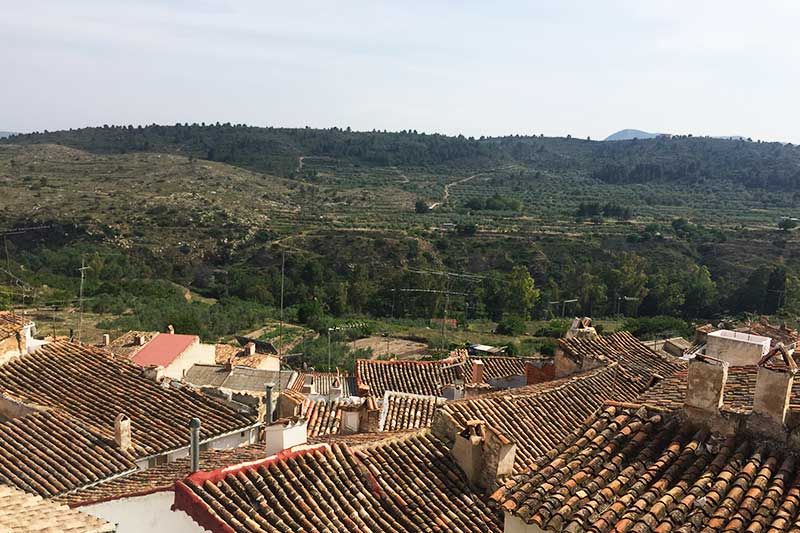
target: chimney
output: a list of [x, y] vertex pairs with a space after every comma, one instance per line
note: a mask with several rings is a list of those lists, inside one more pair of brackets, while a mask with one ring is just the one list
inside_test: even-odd
[[374, 397], [370, 396], [364, 400], [363, 407], [360, 413], [359, 429], [363, 432], [376, 432], [380, 430], [380, 424], [381, 410], [377, 406]]
[[125, 414], [118, 414], [114, 423], [114, 432], [116, 444], [123, 451], [130, 451], [132, 448], [131, 425], [130, 419]]
[[160, 383], [164, 378], [164, 367], [157, 365], [150, 365], [143, 368], [142, 371], [142, 376], [146, 379]]
[[110, 344], [110, 335], [108, 334], [103, 334], [102, 339], [102, 344], [104, 347], [108, 347]]
[[339, 409], [341, 414], [340, 427], [340, 433], [344, 435], [359, 433], [361, 413], [363, 405], [353, 402], [340, 403]]
[[482, 360], [478, 359], [473, 359], [472, 362], [472, 375], [471, 373], [472, 383], [484, 383], [484, 364]]
[[470, 485], [482, 488], [489, 492], [494, 491], [503, 478], [512, 474], [516, 452], [516, 445], [502, 434], [481, 420], [471, 420], [466, 422], [466, 427], [456, 434], [454, 444], [451, 452], [454, 459], [464, 472]]
[[712, 357], [699, 354], [689, 361], [687, 381], [687, 394], [684, 407], [689, 414], [698, 412], [706, 416], [711, 415], [717, 415], [723, 403], [723, 396], [726, 380], [727, 382], [728, 363]]
[[141, 334], [136, 334], [134, 337], [134, 344], [138, 346], [143, 346], [145, 343], [145, 336]]
[[548, 360], [544, 361], [527, 361], [524, 366], [525, 370], [526, 385], [530, 385], [550, 381], [555, 379], [555, 366], [552, 360]]
[[282, 419], [270, 424], [265, 427], [265, 451], [267, 456], [274, 455], [284, 450], [307, 443], [307, 419], [302, 418]]
[[[764, 418], [772, 428], [783, 430], [789, 405], [793, 382], [797, 367], [791, 355], [783, 344], [779, 344], [762, 358], [758, 364], [757, 377], [753, 407], [754, 418]], [[780, 355], [786, 367], [767, 366], [774, 357]]]
[[174, 334], [175, 332], [173, 325], [172, 326], [171, 324], [167, 326], [167, 333], [170, 334]]
[[442, 385], [441, 390], [441, 396], [449, 400], [458, 400], [464, 398], [465, 392], [463, 382], [462, 380], [456, 380], [456, 382]]
[[244, 347], [245, 356], [252, 356], [256, 354], [256, 344], [253, 342], [248, 342]]
[[342, 397], [343, 391], [342, 385], [340, 380], [337, 376], [333, 381], [330, 388], [329, 397], [332, 400]]
[[270, 425], [273, 421], [273, 417], [272, 392], [275, 384], [271, 382], [265, 384], [265, 424]]
[[301, 390], [302, 394], [308, 395], [313, 394], [314, 386], [314, 376], [309, 373], [303, 375], [304, 382]]
[[194, 416], [190, 421], [189, 425], [190, 429], [190, 450], [191, 472], [196, 472], [199, 470], [200, 454], [200, 433], [201, 423], [199, 419]]

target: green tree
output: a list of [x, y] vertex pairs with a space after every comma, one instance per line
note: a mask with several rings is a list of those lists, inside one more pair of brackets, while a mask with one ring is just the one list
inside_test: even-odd
[[714, 313], [718, 302], [718, 292], [716, 283], [712, 280], [710, 272], [706, 266], [694, 267], [694, 271], [690, 274], [686, 285], [684, 307], [684, 315], [688, 317], [706, 317]]
[[614, 298], [633, 298], [640, 301], [647, 295], [648, 291], [647, 285], [648, 277], [644, 269], [644, 260], [639, 256], [633, 253], [623, 253], [619, 265], [610, 271], [608, 278], [608, 286]]
[[415, 204], [415, 209], [416, 213], [422, 214], [427, 213], [431, 210], [430, 209], [427, 203], [423, 200], [418, 200]]
[[512, 314], [518, 315], [524, 318], [528, 318], [532, 310], [540, 298], [540, 291], [535, 287], [535, 283], [528, 270], [524, 265], [516, 265], [508, 276], [505, 291], [505, 309]]
[[788, 218], [782, 218], [778, 223], [778, 228], [783, 231], [788, 231], [797, 227], [798, 223], [796, 220]]
[[576, 295], [579, 301], [579, 305], [584, 314], [591, 316], [596, 310], [606, 302], [606, 295], [607, 287], [602, 281], [599, 276], [593, 274], [588, 271], [585, 271], [577, 276], [577, 284]]

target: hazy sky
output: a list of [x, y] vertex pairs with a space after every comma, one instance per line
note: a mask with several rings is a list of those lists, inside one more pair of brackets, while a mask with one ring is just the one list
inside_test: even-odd
[[397, 0], [393, 2], [328, 0], [318, 2], [183, 0], [162, 1], [64, 0], [12, 2], [0, 0], [0, 130], [26, 131], [98, 125], [216, 121], [260, 125], [402, 129], [480, 136], [513, 133], [602, 137], [626, 127], [658, 132], [722, 135], [737, 134], [800, 143], [800, 2], [739, 1], [473, 1]]

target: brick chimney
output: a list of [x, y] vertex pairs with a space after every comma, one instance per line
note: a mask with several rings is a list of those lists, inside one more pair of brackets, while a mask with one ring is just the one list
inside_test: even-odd
[[702, 418], [718, 415], [723, 403], [723, 394], [727, 379], [728, 363], [712, 357], [699, 354], [689, 361], [687, 381], [687, 394], [684, 406], [685, 411], [691, 416], [698, 415]]
[[472, 383], [484, 383], [484, 364], [482, 360], [478, 359], [472, 359], [471, 377]]
[[118, 414], [114, 423], [114, 431], [115, 441], [121, 450], [126, 452], [132, 450], [131, 421], [125, 414]]
[[[785, 422], [789, 406], [794, 377], [797, 371], [797, 366], [788, 350], [781, 344], [777, 345], [758, 362], [757, 378], [753, 406], [753, 420], [748, 421], [753, 429], [762, 429], [769, 433], [775, 430], [782, 434], [785, 429]], [[760, 421], [766, 422], [766, 426], [772, 426], [763, 428], [756, 427]], [[779, 356], [781, 360], [778, 367], [771, 362]]]

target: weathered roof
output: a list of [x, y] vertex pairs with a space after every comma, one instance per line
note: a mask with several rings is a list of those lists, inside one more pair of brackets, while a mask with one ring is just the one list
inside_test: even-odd
[[203, 440], [252, 426], [256, 420], [187, 387], [176, 388], [157, 383], [143, 377], [141, 368], [127, 361], [116, 359], [104, 350], [69, 342], [59, 341], [43, 346], [33, 353], [21, 356], [0, 367], [0, 394], [9, 394], [25, 403], [50, 407], [107, 438], [113, 438], [114, 420], [118, 414], [126, 414], [131, 420], [133, 453], [137, 458], [157, 454], [189, 445], [188, 423], [193, 416], [202, 420], [201, 436]]
[[444, 399], [437, 397], [387, 391], [384, 396], [379, 427], [380, 431], [390, 431], [409, 430], [430, 427], [437, 407], [444, 403]]
[[140, 366], [147, 366], [154, 365], [166, 368], [191, 346], [194, 342], [199, 342], [199, 337], [195, 335], [175, 334], [158, 334], [137, 351], [131, 358], [132, 361]]
[[434, 431], [443, 438], [451, 439], [455, 432], [466, 427], [468, 421], [478, 419], [497, 429], [517, 445], [515, 471], [521, 471], [568, 437], [581, 422], [595, 411], [607, 400], [632, 401], [648, 387], [650, 381], [621, 368], [617, 362], [609, 366], [553, 381], [486, 394], [475, 398], [446, 402], [441, 409], [434, 423]]
[[370, 394], [380, 397], [387, 391], [405, 392], [417, 394], [432, 395], [440, 396], [442, 386], [452, 383], [457, 380], [463, 380], [469, 371], [466, 358], [460, 357], [450, 357], [446, 359], [435, 361], [387, 361], [360, 359], [356, 361], [356, 382], [359, 387], [363, 384], [368, 385]]
[[309, 436], [308, 441], [309, 444], [320, 444], [324, 443], [331, 444], [337, 443], [342, 444], [346, 444], [354, 448], [365, 445], [370, 445], [383, 440], [408, 436], [412, 434], [420, 432], [420, 430], [404, 430], [395, 432], [384, 431], [380, 431], [346, 434], [333, 434], [321, 435], [314, 437]]
[[635, 374], [649, 376], [656, 374], [664, 377], [669, 376], [682, 369], [686, 368], [686, 362], [679, 358], [657, 353], [652, 350], [627, 331], [622, 331], [611, 335], [586, 338], [559, 339], [559, 346], [567, 356], [577, 361], [593, 360], [601, 364], [620, 362], [624, 368]]
[[229, 365], [254, 368], [258, 368], [264, 361], [269, 359], [278, 360], [277, 356], [272, 354], [255, 352], [252, 356], [243, 348], [239, 346], [235, 346], [227, 344], [215, 344], [215, 363], [219, 365]]
[[[175, 482], [191, 474], [190, 457], [184, 457], [171, 462], [141, 471], [137, 471], [119, 478], [81, 490], [57, 497], [56, 501], [75, 507], [126, 497], [132, 497], [172, 489]], [[200, 452], [200, 470], [208, 471], [264, 458], [266, 455], [263, 444], [254, 444], [227, 450], [208, 449]]]
[[609, 406], [587, 420], [568, 442], [560, 446], [550, 458], [542, 461], [529, 471], [511, 479], [492, 496], [505, 510], [545, 531], [626, 531], [637, 532], [792, 531], [800, 527], [800, 466], [794, 453], [784, 445], [750, 438], [744, 434], [727, 438], [718, 437], [683, 421], [679, 413], [662, 413]]
[[[149, 331], [129, 331], [113, 340], [106, 348], [115, 355], [130, 359], [134, 355], [148, 342], [159, 334], [159, 332]], [[137, 341], [138, 338], [142, 338], [144, 343], [140, 345]]]
[[[342, 390], [342, 396], [352, 396], [357, 395], [357, 388], [355, 382], [355, 376], [340, 373], [330, 372], [313, 372], [312, 375], [314, 386], [314, 393], [321, 395], [329, 395], [331, 391], [334, 381], [338, 380]], [[303, 375], [298, 380], [302, 389], [303, 380]]]
[[342, 401], [338, 400], [314, 399], [307, 399], [303, 402], [302, 409], [302, 415], [307, 421], [307, 433], [309, 437], [316, 437], [331, 434], [338, 434], [340, 429], [341, 415], [340, 409]]
[[406, 437], [384, 440], [355, 449], [340, 444], [287, 453], [236, 469], [196, 474], [176, 484], [175, 508], [186, 512], [204, 527], [214, 530], [256, 531], [327, 531], [395, 532], [418, 531], [501, 532], [500, 518], [483, 501], [481, 495], [471, 491], [461, 470], [452, 459], [446, 445], [428, 433], [416, 433]]
[[235, 366], [230, 368], [218, 365], [195, 364], [186, 371], [183, 380], [196, 387], [211, 387], [251, 393], [258, 395], [264, 394], [266, 383], [274, 383], [276, 389], [287, 390], [297, 377], [296, 371], [274, 371]]
[[542, 359], [507, 356], [476, 356], [471, 358], [471, 361], [478, 360], [482, 361], [484, 365], [484, 380], [488, 380], [514, 376], [521, 375], [525, 375], [525, 364], [529, 361], [538, 361]]
[[[727, 374], [727, 379], [724, 389], [723, 397], [724, 407], [728, 410], [741, 413], [751, 413], [755, 393], [757, 370], [757, 366], [729, 366]], [[636, 400], [640, 403], [672, 409], [682, 407], [687, 394], [687, 371], [683, 370], [661, 381], [645, 392]], [[790, 398], [790, 407], [794, 410], [800, 410], [800, 380], [796, 379], [793, 385]]]
[[69, 533], [104, 533], [116, 531], [116, 526], [106, 521], [47, 500], [11, 487], [0, 485], [0, 533], [48, 533], [52, 532]]
[[15, 335], [21, 331], [25, 326], [31, 322], [28, 318], [22, 315], [8, 311], [0, 311], [0, 339], [4, 339], [10, 336]]
[[784, 324], [777, 326], [770, 324], [766, 318], [762, 317], [759, 321], [753, 322], [735, 330], [770, 338], [774, 347], [777, 343], [782, 343], [787, 346], [800, 342], [800, 332], [794, 329], [788, 327]]
[[130, 455], [121, 451], [113, 440], [108, 440], [94, 433], [84, 426], [57, 413], [46, 412], [35, 412], [0, 423], [0, 483], [49, 498], [85, 487], [107, 479], [138, 470]]

